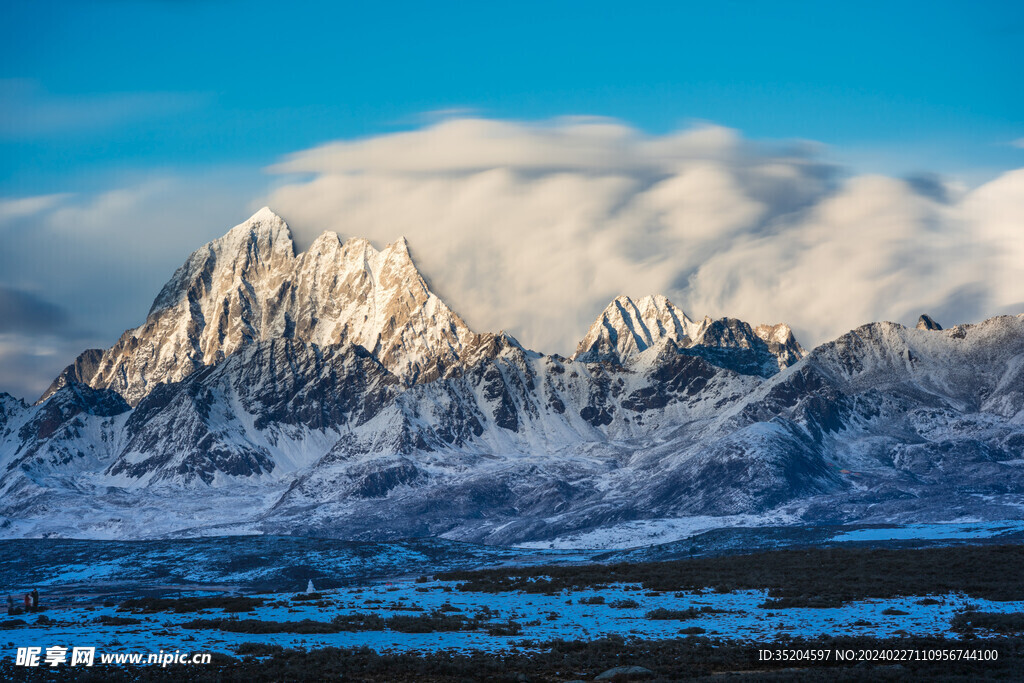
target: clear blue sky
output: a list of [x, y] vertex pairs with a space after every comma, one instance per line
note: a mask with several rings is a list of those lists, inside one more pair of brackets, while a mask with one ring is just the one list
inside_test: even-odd
[[0, 51], [0, 197], [82, 190], [136, 170], [268, 164], [280, 155], [332, 139], [375, 134], [419, 125], [421, 112], [468, 107], [488, 116], [535, 119], [573, 113], [615, 116], [650, 132], [663, 132], [699, 118], [734, 127], [753, 138], [804, 138], [825, 142], [867, 170], [907, 172], [917, 169], [990, 173], [1022, 165], [1024, 151], [1009, 144], [1024, 135], [1024, 2], [711, 2], [319, 3], [91, 0], [4, 2]]

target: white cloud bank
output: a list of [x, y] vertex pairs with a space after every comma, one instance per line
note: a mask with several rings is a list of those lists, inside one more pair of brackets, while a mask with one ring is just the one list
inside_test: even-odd
[[384, 243], [407, 235], [415, 259], [435, 290], [479, 330], [507, 329], [532, 348], [568, 354], [606, 303], [617, 295], [667, 294], [693, 316], [737, 316], [753, 323], [788, 321], [806, 346], [822, 342], [870, 320], [888, 319], [912, 324], [923, 311], [945, 325], [978, 320], [1001, 312], [1024, 313], [1024, 170], [1013, 171], [971, 191], [926, 175], [907, 180], [873, 176], [851, 177], [824, 160], [815, 144], [756, 144], [723, 127], [703, 126], [663, 136], [647, 136], [619, 122], [587, 117], [528, 123], [462, 118], [445, 120], [411, 132], [329, 144], [292, 155], [274, 166], [276, 188], [261, 195], [266, 181], [249, 168], [214, 169], [187, 176], [150, 175], [100, 193], [0, 199], [0, 283], [17, 301], [36, 300], [60, 308], [59, 325], [15, 324], [9, 313], [0, 336], [0, 390], [34, 399], [81, 349], [112, 344], [123, 330], [141, 323], [157, 290], [194, 249], [247, 217], [246, 210], [269, 204], [291, 223], [301, 247], [325, 229]]
[[58, 194], [0, 200], [0, 385], [0, 390], [34, 401], [60, 371], [86, 348], [110, 346], [125, 329], [140, 325], [160, 287], [193, 250], [244, 218], [245, 207], [254, 195], [251, 186], [246, 192], [237, 187], [236, 172], [206, 174], [193, 178], [151, 177], [133, 185], [96, 194]]
[[710, 125], [661, 136], [649, 136], [617, 121], [574, 117], [537, 124], [462, 117], [414, 131], [328, 144], [292, 155], [270, 169], [284, 176], [265, 201], [288, 220], [302, 244], [326, 229], [385, 243], [405, 234], [420, 268], [433, 287], [478, 330], [508, 329], [530, 347], [570, 353], [593, 319], [614, 295], [666, 293], [691, 315], [738, 316], [753, 323], [788, 321], [807, 346], [830, 339], [865, 322], [884, 319], [911, 323], [924, 311], [946, 325], [977, 320], [1002, 312], [1024, 312], [1024, 170], [1012, 171], [972, 191], [926, 176], [905, 180], [876, 176], [847, 177], [819, 157], [814, 144], [766, 145], [744, 140], [732, 130]]

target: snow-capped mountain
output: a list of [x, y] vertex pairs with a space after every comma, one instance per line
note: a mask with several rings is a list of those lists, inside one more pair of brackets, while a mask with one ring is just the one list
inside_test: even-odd
[[292, 337], [324, 347], [348, 343], [363, 346], [404, 381], [430, 381], [455, 362], [464, 346], [475, 338], [465, 323], [431, 292], [413, 264], [404, 237], [378, 252], [366, 239], [352, 239], [343, 243], [336, 233], [324, 232], [304, 253], [297, 255], [288, 225], [266, 207], [224, 235], [195, 251], [160, 291], [143, 325], [125, 332], [115, 346], [105, 351], [88, 350], [53, 383], [43, 400], [72, 379], [97, 388], [112, 388], [134, 406], [159, 383], [178, 382], [202, 367], [219, 362], [251, 342]]
[[742, 364], [747, 371], [768, 377], [796, 362], [804, 353], [787, 324], [760, 325], [755, 328], [740, 320], [731, 318], [716, 320], [706, 317], [698, 323], [693, 321], [663, 295], [645, 297], [635, 302], [625, 295], [615, 298], [595, 321], [581, 342], [572, 358], [582, 362], [606, 361], [628, 363], [647, 350], [670, 344], [680, 353], [716, 357], [725, 362]]
[[434, 535], [501, 544], [552, 539], [617, 525], [695, 515], [808, 521], [917, 521], [1021, 516], [1024, 480], [1024, 315], [943, 329], [925, 315], [916, 330], [885, 322], [866, 325], [805, 354], [786, 325], [754, 326], [732, 318], [692, 320], [663, 296], [615, 299], [596, 320], [570, 359], [526, 350], [508, 334], [475, 333], [425, 286], [402, 239], [379, 251], [367, 242], [326, 233], [298, 255], [285, 222], [266, 209], [191, 255], [159, 294], [143, 326], [127, 332], [112, 349], [85, 351], [34, 407], [0, 393], [0, 533], [7, 536], [48, 534], [111, 537], [258, 532], [324, 534], [356, 539]]

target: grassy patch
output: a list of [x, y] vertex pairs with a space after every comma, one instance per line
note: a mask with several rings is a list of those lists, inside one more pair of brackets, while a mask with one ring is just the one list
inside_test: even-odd
[[[330, 622], [312, 620], [290, 621], [281, 622], [268, 620], [227, 618], [219, 619], [197, 619], [180, 624], [183, 628], [219, 630], [229, 632], [258, 634], [279, 633], [314, 634], [366, 631], [381, 631], [388, 630], [406, 633], [422, 633], [468, 631], [484, 629], [513, 630], [506, 624], [494, 624], [487, 621], [488, 613], [479, 613], [471, 617], [460, 614], [447, 613], [436, 610], [429, 613], [412, 615], [400, 614], [385, 618], [377, 614], [359, 613], [337, 615]], [[517, 624], [515, 633], [496, 633], [491, 635], [517, 635], [521, 629]]]
[[614, 583], [637, 584], [647, 591], [672, 592], [767, 590], [772, 600], [788, 600], [772, 607], [838, 606], [856, 600], [962, 592], [974, 597], [1000, 601], [1024, 600], [1024, 573], [1018, 570], [1024, 563], [1024, 545], [988, 545], [914, 549], [829, 548], [772, 551], [744, 556], [711, 557], [649, 563], [625, 563], [601, 565], [529, 567], [471, 571], [455, 571], [437, 575], [438, 580], [458, 582], [459, 591], [494, 592], [516, 591], [550, 593], [565, 590], [585, 590]]
[[1019, 612], [1013, 613], [993, 613], [969, 611], [955, 615], [951, 623], [952, 630], [959, 632], [966, 632], [975, 629], [984, 629], [999, 633], [1024, 633], [1024, 613]]
[[646, 613], [645, 617], [650, 620], [691, 620], [707, 614], [724, 613], [725, 610], [715, 609], [709, 606], [705, 606], [700, 608], [694, 607], [679, 610], [675, 610], [663, 608], [657, 608]]
[[105, 626], [116, 626], [137, 625], [143, 622], [139, 619], [114, 615], [101, 615], [95, 619], [95, 622]]
[[192, 613], [208, 609], [220, 609], [226, 612], [233, 613], [249, 612], [264, 605], [266, 599], [237, 596], [220, 596], [216, 597], [158, 598], [149, 597], [129, 599], [120, 604], [123, 610], [145, 613], [171, 612], [176, 613]]
[[253, 619], [197, 619], [180, 624], [183, 629], [208, 629], [239, 633], [263, 634], [276, 633], [314, 634], [336, 633], [343, 630], [333, 623], [309, 620], [282, 622]]
[[294, 601], [313, 601], [322, 600], [326, 597], [322, 593], [316, 592], [312, 592], [308, 593], [299, 593], [294, 595], [291, 599]]
[[838, 608], [843, 606], [844, 601], [836, 596], [829, 596], [811, 595], [803, 594], [769, 599], [758, 606], [763, 609], [811, 608], [825, 609], [830, 608]]
[[908, 612], [894, 608], [887, 608], [882, 611], [882, 615], [895, 616], [908, 616], [910, 612]]

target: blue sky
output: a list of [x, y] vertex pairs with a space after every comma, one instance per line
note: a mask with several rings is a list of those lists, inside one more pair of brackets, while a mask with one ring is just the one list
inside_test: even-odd
[[671, 2], [289, 3], [234, 0], [35, 0], [0, 3], [0, 390], [32, 398], [85, 347], [109, 347], [123, 331], [141, 323], [156, 292], [189, 253], [268, 203], [287, 219], [301, 245], [326, 228], [382, 244], [406, 234], [418, 264], [436, 291], [479, 330], [506, 329], [537, 349], [568, 353], [611, 296], [665, 293], [690, 313], [789, 323], [808, 346], [875, 319], [912, 322], [925, 309], [947, 324], [1024, 310], [1024, 10], [1022, 2]]
[[923, 169], [984, 177], [1021, 164], [1024, 151], [1008, 144], [1024, 135], [1024, 2], [916, 2], [512, 3], [318, 3], [91, 0], [59, 2], [4, 3], [0, 66], [5, 114], [0, 114], [0, 194], [14, 196], [87, 188], [139, 170], [265, 164], [282, 154], [332, 139], [372, 135], [420, 125], [423, 112], [467, 107], [491, 118], [540, 119], [570, 113], [618, 117], [648, 132], [664, 132], [696, 118], [736, 128], [751, 138], [804, 138], [823, 142], [864, 169], [900, 173]]

